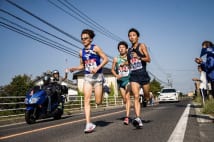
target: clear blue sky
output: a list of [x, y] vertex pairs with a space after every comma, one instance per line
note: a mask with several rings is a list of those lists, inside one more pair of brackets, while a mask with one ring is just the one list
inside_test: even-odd
[[[200, 55], [201, 42], [205, 40], [210, 40], [214, 42], [213, 36], [214, 34], [214, 14], [213, 10], [214, 0], [124, 0], [70, 0], [69, 2], [96, 22], [115, 35], [128, 42], [129, 42], [127, 35], [128, 30], [133, 27], [139, 30], [141, 34], [140, 41], [147, 44], [152, 61], [148, 65], [148, 70], [161, 80], [165, 82], [169, 79], [173, 83], [173, 87], [185, 93], [194, 90], [194, 85], [191, 79], [194, 77], [198, 77], [197, 66], [194, 62], [194, 58]], [[1, 45], [0, 50], [0, 68], [2, 74], [0, 78], [0, 85], [5, 85], [10, 83], [15, 75], [25, 74], [30, 75], [34, 78], [39, 75], [48, 70], [58, 69], [64, 75], [64, 69], [68, 67], [79, 65], [79, 59], [69, 54], [60, 51], [19, 34], [4, 27], [0, 26], [0, 41]], [[89, 24], [89, 22], [83, 19], [70, 10], [63, 6], [58, 1], [52, 1], [70, 13], [70, 16], [46, 0], [16, 0], [14, 2], [36, 15], [76, 38], [80, 40], [80, 34], [83, 29], [91, 27], [75, 19], [71, 14], [75, 16]], [[42, 29], [76, 45], [82, 47], [80, 43], [52, 28], [3, 0], [0, 0], [0, 9], [5, 10]], [[96, 36], [94, 39], [94, 43], [101, 47], [107, 54], [113, 57], [118, 55], [117, 46], [118, 41], [106, 36], [94, 29]], [[4, 18], [31, 30], [55, 41], [78, 52], [80, 50], [67, 43], [43, 33], [28, 25], [0, 11], [0, 21], [12, 25], [3, 19]], [[112, 67], [110, 62], [106, 67]], [[72, 79], [72, 73], [68, 76]]]

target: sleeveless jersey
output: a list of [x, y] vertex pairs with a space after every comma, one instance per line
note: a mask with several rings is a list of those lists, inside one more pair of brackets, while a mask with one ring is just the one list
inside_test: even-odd
[[127, 58], [121, 58], [119, 55], [117, 58], [116, 69], [116, 73], [122, 76], [123, 77], [119, 80], [125, 80], [123, 79], [127, 80], [125, 79], [129, 78], [129, 67], [127, 65], [123, 65], [125, 61], [126, 62], [127, 62]]
[[[101, 56], [97, 55], [97, 53], [93, 51], [95, 45], [92, 44], [89, 50], [82, 49], [82, 59], [84, 63], [85, 69], [85, 74], [90, 74], [90, 71], [94, 69], [95, 68], [100, 65], [100, 57]], [[101, 73], [102, 72], [102, 68], [98, 70], [97, 73]]]
[[140, 52], [139, 49], [140, 44], [138, 44], [135, 50], [133, 47], [129, 48], [128, 53], [128, 57], [127, 55], [130, 66], [130, 68], [131, 72], [141, 70], [146, 70], [146, 62], [141, 60], [137, 58], [134, 58], [132, 55], [133, 51], [134, 52], [138, 55], [137, 56], [141, 58], [141, 57], [145, 57], [145, 55]]

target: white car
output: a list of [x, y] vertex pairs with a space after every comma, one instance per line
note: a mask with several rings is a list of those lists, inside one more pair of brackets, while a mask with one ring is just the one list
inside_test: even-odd
[[171, 88], [166, 88], [162, 89], [158, 97], [159, 102], [177, 102], [178, 101], [178, 97], [179, 95], [177, 91], [175, 90], [177, 89]]

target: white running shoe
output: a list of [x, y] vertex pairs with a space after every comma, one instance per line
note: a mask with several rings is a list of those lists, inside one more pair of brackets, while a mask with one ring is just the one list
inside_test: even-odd
[[84, 131], [85, 133], [89, 133], [93, 132], [96, 127], [96, 125], [92, 123], [87, 123], [85, 128]]
[[138, 117], [134, 119], [133, 124], [136, 128], [142, 128], [143, 126], [142, 120]]

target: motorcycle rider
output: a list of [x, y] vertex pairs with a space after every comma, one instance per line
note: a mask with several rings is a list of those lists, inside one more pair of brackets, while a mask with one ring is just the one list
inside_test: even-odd
[[47, 112], [50, 112], [51, 110], [51, 103], [52, 99], [51, 98], [53, 94], [53, 89], [52, 91], [53, 87], [53, 83], [52, 85], [51, 80], [50, 74], [49, 76], [48, 74], [44, 76], [43, 79], [43, 84], [42, 89], [46, 92], [48, 99], [48, 103]]
[[56, 69], [52, 71], [52, 82], [57, 82], [55, 83], [61, 84], [63, 80], [64, 82], [66, 80], [68, 75], [68, 71], [65, 71], [65, 75], [64, 78], [60, 78], [60, 74], [58, 70], [56, 70]]
[[51, 78], [50, 75], [45, 75], [43, 79], [43, 84], [42, 89], [45, 90], [46, 93], [48, 98], [48, 106], [47, 111], [50, 112], [51, 112], [51, 106], [52, 102], [59, 102], [60, 100], [59, 96], [61, 96], [61, 85], [56, 83], [57, 82], [51, 82]]
[[68, 71], [65, 71], [65, 75], [64, 78], [60, 78], [60, 74], [58, 70], [57, 71], [56, 69], [52, 71], [52, 83], [56, 89], [57, 94], [59, 103], [59, 106], [61, 106], [63, 105], [61, 104], [65, 102], [62, 102], [62, 96], [60, 95], [64, 94], [68, 93], [66, 92], [68, 91], [66, 86], [61, 84], [63, 83], [62, 82], [66, 80], [68, 76]]

